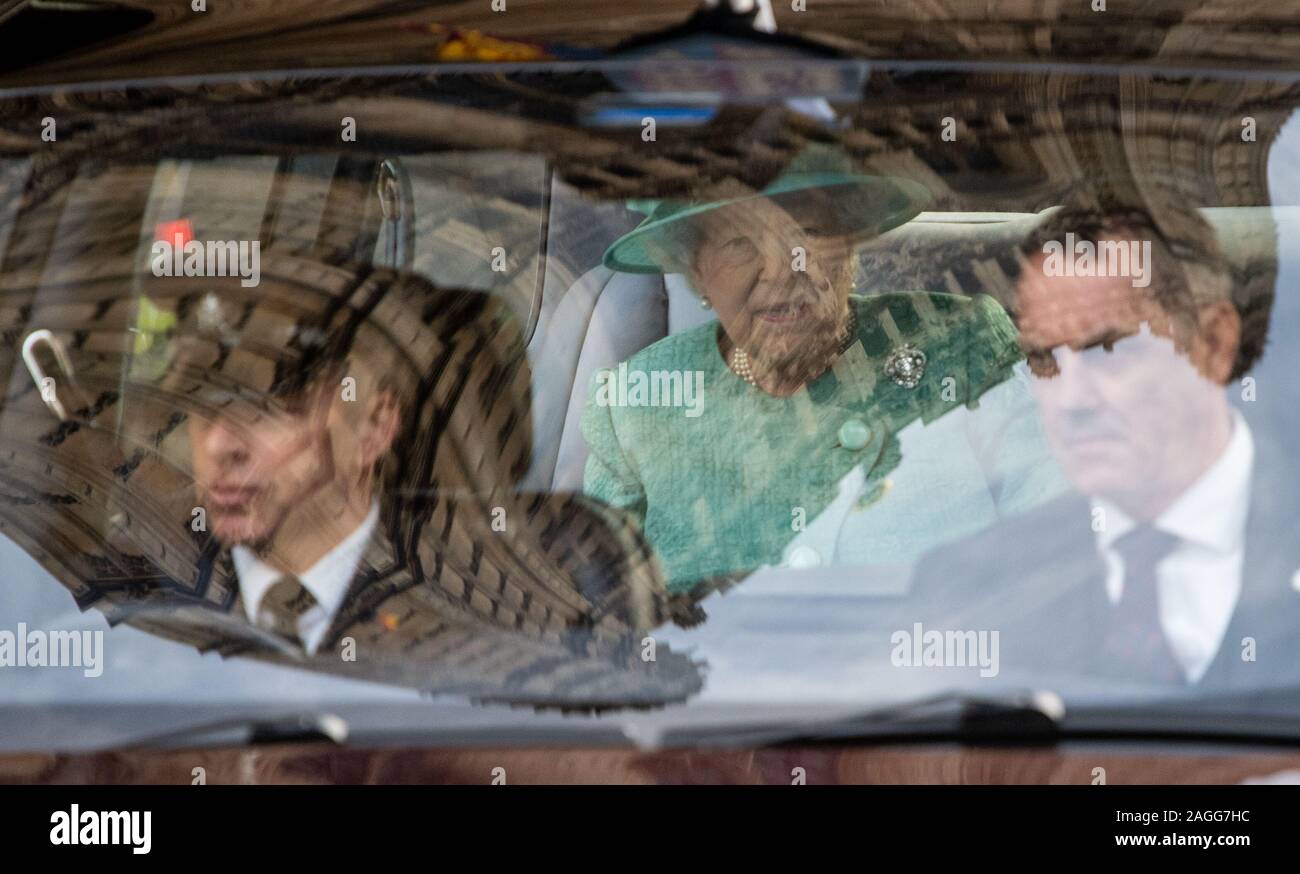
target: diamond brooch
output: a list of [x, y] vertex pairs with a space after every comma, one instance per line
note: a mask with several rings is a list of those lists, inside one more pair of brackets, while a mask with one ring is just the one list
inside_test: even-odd
[[924, 352], [911, 344], [905, 344], [893, 350], [886, 359], [884, 367], [886, 375], [890, 377], [895, 384], [907, 389], [913, 389], [918, 385], [925, 372], [927, 358]]

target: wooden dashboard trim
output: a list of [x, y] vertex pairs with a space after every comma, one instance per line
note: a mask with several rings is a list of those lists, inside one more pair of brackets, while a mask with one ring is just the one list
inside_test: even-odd
[[1091, 744], [1039, 749], [966, 748], [949, 745], [919, 745], [785, 747], [756, 750], [710, 749], [646, 751], [613, 747], [449, 748], [336, 748], [315, 744], [67, 754], [13, 754], [0, 757], [0, 784], [186, 784], [195, 782], [195, 768], [202, 768], [206, 784], [413, 785], [483, 785], [492, 783], [495, 768], [504, 768], [507, 785], [551, 784], [790, 785], [802, 769], [807, 784], [1090, 784], [1101, 767], [1107, 784], [1226, 784], [1290, 773], [1290, 782], [1300, 782], [1300, 752], [1231, 748]]

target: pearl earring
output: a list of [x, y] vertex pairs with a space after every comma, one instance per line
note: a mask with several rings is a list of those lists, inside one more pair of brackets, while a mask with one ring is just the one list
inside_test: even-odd
[[700, 302], [700, 307], [706, 310], [711, 309], [712, 306], [708, 299], [704, 297], [701, 297]]

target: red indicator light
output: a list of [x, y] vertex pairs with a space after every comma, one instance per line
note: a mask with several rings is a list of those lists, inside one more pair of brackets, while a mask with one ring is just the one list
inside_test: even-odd
[[162, 222], [155, 225], [155, 240], [168, 242], [175, 248], [181, 248], [194, 239], [192, 223], [189, 219], [181, 219], [172, 221]]

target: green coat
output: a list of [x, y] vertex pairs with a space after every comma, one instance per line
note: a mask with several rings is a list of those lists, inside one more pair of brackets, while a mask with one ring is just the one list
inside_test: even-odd
[[[926, 548], [973, 531], [1058, 493], [1063, 483], [1046, 450], [1032, 399], [1012, 367], [1021, 358], [1014, 328], [1004, 311], [992, 298], [913, 292], [850, 298], [857, 310], [859, 346], [850, 347], [835, 366], [793, 397], [775, 398], [745, 383], [728, 369], [716, 346], [718, 324], [712, 322], [653, 343], [615, 370], [593, 376], [582, 426], [590, 451], [585, 472], [586, 493], [635, 516], [663, 564], [670, 589], [681, 593], [700, 581], [735, 576], [788, 560], [787, 548], [809, 536], [820, 514], [830, 506], [855, 508], [829, 548], [853, 563], [910, 563]], [[616, 388], [620, 372], [623, 386], [675, 372], [703, 387], [694, 407], [665, 405], [690, 398], [661, 391], [654, 407], [646, 396]], [[901, 343], [911, 343], [927, 355], [924, 375], [913, 389], [900, 386], [884, 373], [885, 360]], [[846, 478], [862, 489], [852, 497], [842, 494]], [[979, 398], [999, 386], [979, 414]]]

